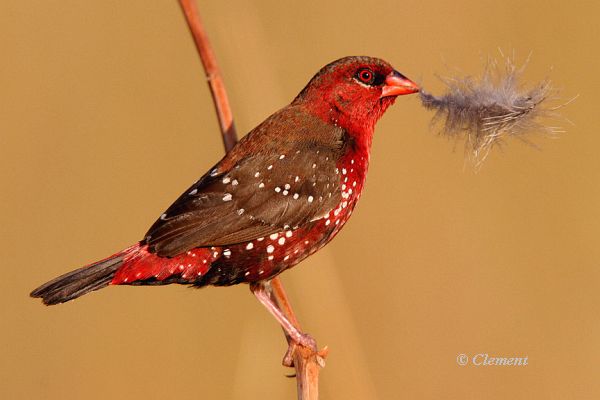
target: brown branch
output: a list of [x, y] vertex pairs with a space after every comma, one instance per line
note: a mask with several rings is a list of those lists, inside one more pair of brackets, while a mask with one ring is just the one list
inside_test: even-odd
[[223, 141], [226, 151], [230, 151], [237, 142], [237, 136], [232, 113], [222, 77], [213, 51], [199, 14], [196, 7], [194, 0], [179, 0], [180, 5], [184, 13], [186, 20], [202, 62], [204, 70], [216, 110]]
[[[179, 0], [189, 28], [200, 56], [216, 110], [225, 149], [230, 152], [237, 141], [237, 137], [233, 118], [223, 80], [212, 48], [196, 7], [194, 0]], [[284, 360], [284, 365], [289, 366], [293, 365], [296, 371], [297, 388], [299, 400], [313, 400], [318, 399], [318, 380], [320, 369], [324, 364], [324, 359], [328, 352], [327, 347], [317, 353], [312, 349], [297, 345], [286, 335], [289, 347]], [[289, 320], [299, 330], [300, 326], [280, 280], [277, 277], [271, 280], [272, 294], [277, 304]]]
[[291, 323], [300, 330], [300, 325], [288, 299], [287, 295], [281, 282], [279, 278], [275, 278], [271, 281], [271, 285], [273, 292], [273, 294], [279, 305], [281, 310], [286, 316]]

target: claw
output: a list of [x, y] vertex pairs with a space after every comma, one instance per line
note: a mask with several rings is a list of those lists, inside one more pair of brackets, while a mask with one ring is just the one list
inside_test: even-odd
[[309, 335], [305, 333], [302, 333], [298, 341], [298, 344], [302, 345], [302, 346], [307, 348], [316, 353], [318, 349], [317, 350], [317, 345], [316, 340]]
[[290, 340], [287, 351], [286, 352], [282, 361], [283, 366], [293, 368], [294, 366], [293, 359], [295, 351], [296, 351], [297, 345], [293, 340]]
[[[319, 350], [318, 351], [316, 340], [307, 334], [303, 333], [298, 337], [298, 341], [288, 337], [289, 341], [288, 349], [287, 350], [282, 361], [282, 365], [287, 367], [294, 368], [294, 357], [296, 352], [301, 347], [308, 350], [311, 354], [315, 356], [320, 367], [325, 368], [325, 359], [329, 352], [329, 348], [326, 346]], [[302, 357], [306, 357], [305, 353]], [[295, 375], [289, 375], [292, 377]]]

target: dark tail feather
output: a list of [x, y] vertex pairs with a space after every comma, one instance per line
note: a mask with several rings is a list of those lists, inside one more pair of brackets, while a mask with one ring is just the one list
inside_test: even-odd
[[92, 291], [100, 289], [108, 285], [118, 269], [123, 264], [123, 259], [127, 250], [114, 255], [106, 259], [64, 274], [44, 284], [31, 292], [30, 296], [36, 298], [41, 298], [46, 305], [53, 305], [66, 302], [81, 296]]

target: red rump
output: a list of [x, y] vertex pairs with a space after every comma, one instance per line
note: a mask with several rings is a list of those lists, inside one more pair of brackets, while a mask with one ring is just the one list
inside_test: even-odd
[[123, 261], [122, 265], [117, 271], [111, 282], [112, 285], [129, 284], [138, 281], [154, 280], [163, 281], [169, 278], [178, 278], [192, 283], [207, 273], [210, 268], [211, 263], [219, 257], [221, 253], [221, 249], [216, 247], [206, 248], [198, 248], [190, 250], [171, 258], [160, 257], [155, 254], [149, 252], [147, 245], [139, 245], [130, 248]]

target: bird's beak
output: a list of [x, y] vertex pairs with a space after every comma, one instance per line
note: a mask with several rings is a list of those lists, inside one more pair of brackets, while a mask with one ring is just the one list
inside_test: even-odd
[[396, 96], [409, 94], [414, 93], [419, 91], [419, 87], [413, 82], [407, 78], [397, 71], [393, 70], [385, 79], [385, 84], [382, 89], [381, 98], [391, 96]]

